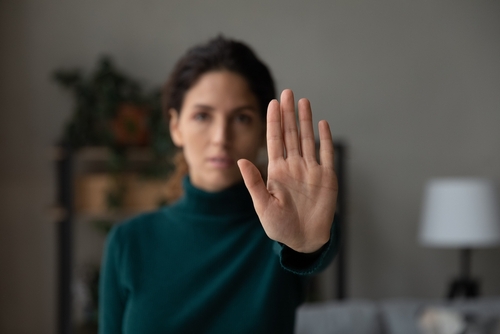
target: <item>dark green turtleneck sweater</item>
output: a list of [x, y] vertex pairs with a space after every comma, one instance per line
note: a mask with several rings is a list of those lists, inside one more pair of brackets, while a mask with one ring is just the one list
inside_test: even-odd
[[196, 188], [185, 177], [184, 184], [185, 195], [173, 205], [137, 216], [113, 228], [108, 237], [103, 262], [100, 286], [100, 334], [199, 333], [293, 333], [296, 306], [302, 302], [304, 295], [305, 275], [317, 272], [326, 267], [336, 253], [338, 236], [334, 227], [329, 243], [313, 255], [298, 253], [269, 239], [264, 232], [256, 214], [249, 194], [243, 183], [217, 193], [208, 193]]

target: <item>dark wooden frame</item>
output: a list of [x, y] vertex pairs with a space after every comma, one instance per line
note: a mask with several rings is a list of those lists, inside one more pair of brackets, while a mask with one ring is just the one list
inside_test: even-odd
[[339, 225], [339, 230], [341, 235], [338, 255], [336, 264], [337, 266], [336, 297], [339, 300], [343, 300], [347, 298], [347, 279], [346, 256], [346, 250], [347, 230], [346, 226], [347, 222], [346, 218], [347, 206], [347, 186], [346, 163], [346, 145], [340, 141], [334, 141], [335, 157], [335, 169], [337, 176], [339, 189], [337, 201], [337, 221]]

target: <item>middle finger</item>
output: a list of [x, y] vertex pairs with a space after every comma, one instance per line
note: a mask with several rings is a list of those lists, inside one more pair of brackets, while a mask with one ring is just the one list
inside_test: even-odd
[[300, 149], [299, 144], [298, 131], [295, 114], [295, 109], [293, 92], [289, 89], [285, 89], [281, 95], [281, 101], [280, 105], [282, 120], [283, 135], [286, 152], [286, 157], [300, 156]]

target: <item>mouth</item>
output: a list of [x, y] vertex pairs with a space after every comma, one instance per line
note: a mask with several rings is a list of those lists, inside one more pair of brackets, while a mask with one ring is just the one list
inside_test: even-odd
[[234, 165], [235, 163], [235, 161], [231, 158], [227, 156], [217, 156], [213, 157], [207, 158], [210, 165], [216, 168], [228, 168]]

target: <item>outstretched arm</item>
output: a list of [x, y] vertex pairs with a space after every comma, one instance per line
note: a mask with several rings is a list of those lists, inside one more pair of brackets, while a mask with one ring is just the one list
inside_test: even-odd
[[267, 142], [269, 158], [267, 185], [265, 184], [259, 171], [250, 161], [241, 158], [238, 162], [243, 178], [252, 198], [255, 208], [266, 234], [272, 239], [282, 243], [294, 250], [303, 253], [315, 252], [328, 242], [333, 221], [338, 190], [338, 184], [334, 169], [334, 152], [332, 138], [328, 123], [324, 120], [319, 122], [320, 152], [320, 163], [316, 158], [315, 142], [310, 104], [307, 99], [299, 99], [298, 108], [300, 131], [297, 127], [293, 94], [292, 90], [283, 90], [280, 102], [274, 100], [269, 103], [267, 116]]

